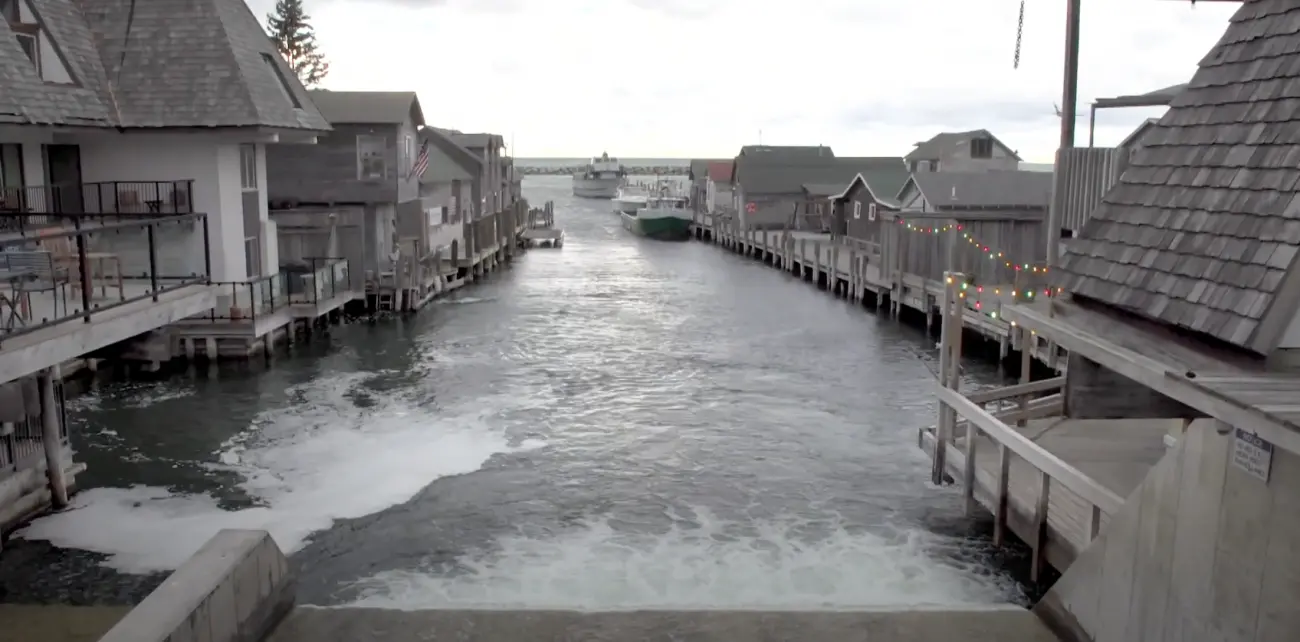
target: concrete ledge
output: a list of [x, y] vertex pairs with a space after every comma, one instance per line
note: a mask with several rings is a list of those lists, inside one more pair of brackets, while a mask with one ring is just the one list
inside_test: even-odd
[[104, 636], [99, 642], [258, 642], [266, 637], [293, 606], [296, 581], [283, 554], [267, 531], [222, 530]]
[[275, 632], [269, 642], [404, 642], [420, 640], [455, 640], [461, 642], [530, 642], [534, 641], [641, 642], [652, 640], [690, 640], [694, 642], [767, 642], [775, 640], [805, 642], [1059, 642], [1031, 611], [1015, 607], [1003, 608], [777, 612], [751, 611], [653, 611], [610, 612], [455, 610], [402, 611], [354, 608], [298, 608]]

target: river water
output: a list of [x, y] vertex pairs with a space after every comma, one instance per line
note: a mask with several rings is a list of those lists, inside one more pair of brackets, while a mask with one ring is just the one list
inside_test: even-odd
[[[552, 199], [568, 240], [563, 250], [534, 250], [494, 277], [406, 319], [339, 326], [326, 338], [256, 373], [231, 367], [156, 382], [106, 385], [74, 401], [70, 412], [81, 460], [90, 465], [72, 509], [34, 522], [0, 557], [0, 600], [135, 601], [221, 527], [268, 529], [300, 568], [300, 603], [399, 607], [700, 608], [844, 608], [912, 604], [977, 604], [1021, 599], [1020, 590], [962, 516], [956, 492], [928, 485], [929, 461], [916, 447], [916, 427], [933, 422], [932, 339], [761, 265], [702, 243], [663, 243], [630, 237], [605, 202], [574, 201], [567, 176], [529, 176], [524, 193], [535, 204]], [[996, 380], [971, 364], [972, 384]]]

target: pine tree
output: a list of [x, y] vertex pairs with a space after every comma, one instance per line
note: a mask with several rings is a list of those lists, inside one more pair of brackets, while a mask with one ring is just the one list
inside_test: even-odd
[[314, 32], [310, 24], [310, 16], [305, 13], [302, 0], [277, 0], [274, 13], [268, 14], [267, 29], [278, 50], [305, 86], [312, 87], [318, 84], [329, 74], [329, 64], [318, 50]]

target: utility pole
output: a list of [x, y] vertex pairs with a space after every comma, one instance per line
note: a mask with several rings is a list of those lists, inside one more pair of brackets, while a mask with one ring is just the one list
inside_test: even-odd
[[[1077, 117], [1081, 0], [1066, 0], [1066, 45], [1064, 58], [1063, 91], [1060, 117], [1060, 139], [1055, 170], [1060, 171], [1060, 151], [1075, 147], [1075, 126]], [[1046, 230], [1047, 244], [1047, 265], [1053, 269], [1058, 266], [1061, 237], [1062, 210], [1055, 206], [1056, 196], [1053, 192], [1052, 198], [1053, 202], [1049, 204]]]

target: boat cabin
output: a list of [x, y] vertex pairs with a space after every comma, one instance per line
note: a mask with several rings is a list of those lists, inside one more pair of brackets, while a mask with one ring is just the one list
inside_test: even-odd
[[600, 157], [591, 159], [584, 174], [584, 178], [593, 179], [621, 178], [626, 175], [625, 169], [617, 159], [609, 157], [607, 153], [603, 153]]
[[657, 196], [647, 199], [646, 209], [678, 210], [687, 208], [688, 198], [677, 196]]

